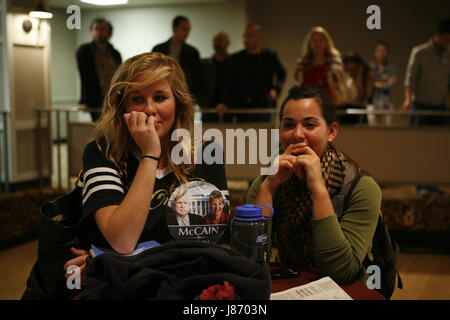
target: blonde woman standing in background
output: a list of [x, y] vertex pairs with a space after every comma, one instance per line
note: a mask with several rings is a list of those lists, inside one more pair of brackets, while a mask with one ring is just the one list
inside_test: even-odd
[[344, 103], [350, 99], [349, 95], [353, 94], [347, 89], [352, 88], [351, 79], [348, 79], [343, 71], [343, 66], [340, 52], [336, 48], [330, 35], [324, 27], [316, 26], [309, 31], [304, 40], [301, 56], [297, 62], [297, 67], [294, 76], [299, 85], [304, 85], [316, 87], [328, 95], [335, 105], [339, 105]]

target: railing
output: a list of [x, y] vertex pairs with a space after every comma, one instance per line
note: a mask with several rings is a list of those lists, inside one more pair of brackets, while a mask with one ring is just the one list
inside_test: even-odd
[[[272, 123], [275, 127], [277, 125], [278, 121], [278, 117], [276, 116], [279, 112], [279, 110], [274, 108], [266, 109], [268, 108], [259, 108], [257, 109], [227, 109], [227, 113], [230, 114], [265, 114], [274, 115], [271, 121], [268, 122]], [[217, 114], [217, 113], [216, 109], [212, 108], [206, 108], [198, 111], [197, 110], [198, 114]], [[218, 123], [224, 123], [224, 118], [223, 114], [218, 116], [219, 120]]]
[[[48, 129], [50, 133], [49, 135], [51, 138], [51, 130], [52, 126], [55, 126], [56, 132], [56, 137], [51, 144], [49, 157], [51, 166], [53, 159], [53, 150], [52, 146], [56, 144], [56, 172], [57, 186], [60, 190], [63, 185], [62, 179], [63, 173], [62, 156], [63, 133], [61, 130], [61, 125], [64, 120], [66, 124], [66, 130], [65, 134], [67, 141], [70, 141], [69, 136], [70, 113], [88, 112], [93, 110], [80, 105], [75, 106], [54, 106], [36, 109], [37, 115], [37, 131], [42, 130], [42, 114], [46, 114], [47, 117]], [[44, 185], [42, 153], [41, 148], [37, 148], [37, 154], [39, 173], [39, 182], [41, 187]], [[70, 188], [70, 177], [69, 170], [67, 170], [68, 175], [67, 188]], [[56, 119], [55, 124], [52, 123], [52, 113], [54, 113]]]
[[9, 170], [9, 158], [8, 147], [9, 143], [8, 130], [9, 130], [8, 125], [9, 111], [0, 111], [0, 193], [7, 193], [10, 191]]
[[[368, 126], [378, 125], [371, 121], [370, 117], [381, 116], [395, 116], [400, 117], [406, 120], [403, 124], [403, 126], [409, 126], [410, 124], [409, 119], [414, 116], [425, 116], [446, 117], [450, 117], [450, 111], [433, 111], [411, 110], [406, 111], [400, 110], [376, 110], [369, 108], [366, 109], [362, 108], [349, 108], [344, 110], [340, 110], [336, 112], [338, 116], [347, 115], [360, 115], [359, 120], [359, 124], [363, 124], [363, 117], [365, 114], [368, 118]], [[393, 126], [392, 122], [384, 125]], [[395, 126], [401, 125], [397, 122]]]
[[364, 114], [387, 115], [395, 115], [410, 116], [421, 115], [442, 116], [448, 116], [450, 115], [450, 111], [427, 111], [411, 110], [407, 111], [399, 110], [372, 110], [374, 111], [369, 110], [354, 108], [347, 108], [349, 109], [339, 111], [336, 113], [341, 114], [360, 114], [364, 115]]
[[[427, 116], [446, 117], [450, 117], [450, 111], [423, 111], [411, 110], [407, 111], [399, 110], [375, 110], [368, 108], [350, 108], [343, 110], [337, 110], [336, 113], [337, 116], [351, 115], [360, 115], [359, 124], [364, 124], [362, 116], [399, 116], [407, 120], [413, 116]], [[280, 109], [265, 109], [262, 108], [258, 109], [228, 109], [226, 113], [243, 114], [271, 114], [278, 115]], [[207, 114], [215, 114], [217, 113], [216, 109], [212, 108], [202, 109], [201, 112]], [[278, 116], [273, 117], [271, 122], [276, 126], [277, 124]], [[223, 123], [223, 117], [219, 117], [219, 123]], [[405, 121], [403, 125], [409, 126], [409, 121]], [[394, 126], [398, 126], [402, 124], [396, 123]], [[374, 125], [370, 124], [370, 118], [368, 125]], [[393, 126], [393, 124], [388, 125]]]
[[[42, 121], [43, 114], [47, 114], [48, 124], [48, 130], [55, 129], [56, 137], [53, 142], [53, 147], [50, 152], [50, 159], [54, 159], [51, 153], [56, 152], [55, 174], [58, 188], [65, 186], [70, 187], [69, 182], [72, 173], [70, 169], [71, 156], [68, 156], [67, 176], [69, 181], [63, 183], [63, 171], [62, 156], [63, 136], [66, 135], [68, 144], [68, 154], [70, 147], [71, 136], [69, 128], [71, 126], [81, 124], [79, 122], [75, 123], [70, 123], [70, 114], [75, 113], [93, 111], [78, 105], [76, 106], [53, 106], [36, 110], [38, 120], [37, 124], [38, 130], [42, 130]], [[406, 112], [398, 110], [392, 110], [380, 111], [361, 109], [348, 109], [337, 111], [337, 115], [386, 115], [406, 117], [406, 121], [410, 116], [419, 115], [450, 116], [450, 112], [446, 111], [410, 111]], [[227, 109], [229, 113], [243, 114], [247, 113], [256, 114], [269, 114], [276, 115], [280, 111], [277, 109]], [[242, 125], [238, 123], [211, 123], [207, 125], [210, 127], [216, 125], [221, 128], [238, 128]], [[38, 147], [39, 175], [39, 179], [42, 187], [43, 181], [43, 173], [42, 152]], [[261, 123], [262, 126], [276, 128], [278, 127], [278, 116], [273, 116], [271, 122]], [[216, 114], [216, 109], [204, 109], [200, 112], [198, 109], [195, 114], [200, 117], [200, 113], [211, 114]], [[67, 131], [62, 132], [62, 124], [65, 122]], [[243, 127], [252, 126], [256, 124], [250, 123]], [[390, 127], [398, 127], [398, 123]], [[76, 153], [80, 153], [80, 149], [76, 149]], [[409, 126], [408, 121], [405, 126]], [[92, 128], [88, 128], [91, 133]], [[55, 117], [50, 116], [54, 113]], [[365, 123], [364, 126], [369, 126]]]
[[[278, 113], [278, 109], [271, 108], [271, 109], [262, 108], [259, 108], [255, 109], [227, 109], [227, 113], [242, 114], [276, 114]], [[201, 109], [202, 114], [203, 113], [207, 113], [211, 114], [212, 113], [216, 113], [216, 109], [212, 108]]]

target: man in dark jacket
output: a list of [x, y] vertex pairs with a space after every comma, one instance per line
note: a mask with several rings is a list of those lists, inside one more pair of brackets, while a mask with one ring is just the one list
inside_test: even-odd
[[[204, 83], [204, 88], [201, 101], [199, 103], [202, 108], [208, 108], [215, 109], [221, 101], [222, 95], [224, 89], [226, 72], [230, 60], [230, 56], [227, 49], [230, 43], [228, 34], [221, 32], [217, 32], [213, 38], [213, 43], [214, 53], [211, 58], [202, 59], [202, 67]], [[220, 120], [217, 114], [211, 113], [203, 113], [202, 117], [202, 121], [207, 122], [219, 122]]]
[[91, 25], [91, 30], [93, 38], [92, 42], [81, 45], [76, 52], [77, 63], [81, 82], [81, 95], [80, 104], [84, 104], [88, 108], [97, 109], [98, 111], [91, 112], [92, 121], [97, 121], [99, 118], [103, 99], [109, 88], [111, 80], [115, 72], [122, 62], [121, 54], [108, 42], [112, 34], [112, 25], [106, 20], [102, 18], [96, 18]]
[[203, 85], [202, 84], [202, 78], [200, 56], [197, 49], [185, 43], [190, 31], [191, 27], [189, 20], [183, 16], [176, 16], [172, 23], [173, 36], [166, 42], [156, 45], [152, 50], [152, 52], [160, 52], [177, 59], [185, 74], [189, 87], [190, 92], [197, 100], [200, 99]]
[[244, 35], [244, 43], [245, 49], [232, 55], [229, 65], [224, 93], [223, 94], [222, 103], [218, 105], [217, 110], [219, 115], [225, 113], [224, 117], [225, 121], [239, 122], [246, 122], [271, 121], [272, 118], [270, 114], [231, 114], [226, 112], [228, 108], [245, 109], [258, 109], [262, 108], [273, 109], [276, 107], [276, 101], [283, 87], [286, 77], [286, 72], [277, 55], [275, 52], [261, 47], [261, 34], [259, 25], [250, 24], [246, 28]]

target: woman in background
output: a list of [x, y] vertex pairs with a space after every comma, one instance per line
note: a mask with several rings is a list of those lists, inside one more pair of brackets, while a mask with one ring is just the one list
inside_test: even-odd
[[370, 100], [372, 96], [373, 88], [373, 80], [374, 78], [372, 72], [368, 66], [360, 55], [354, 52], [350, 52], [345, 55], [343, 60], [345, 72], [354, 80], [357, 90], [357, 97], [350, 104], [360, 107], [366, 107]]
[[329, 33], [322, 26], [315, 26], [307, 34], [304, 41], [301, 56], [297, 62], [297, 68], [294, 75], [298, 84], [312, 86], [316, 87], [328, 95], [335, 104], [340, 104], [342, 99], [340, 91], [346, 88], [340, 88], [339, 82], [342, 81], [343, 67], [340, 53], [335, 47], [334, 43]]
[[[375, 46], [374, 55], [374, 61], [369, 65], [374, 75], [373, 84], [373, 94], [372, 101], [375, 110], [392, 110], [392, 104], [390, 98], [390, 93], [396, 82], [396, 67], [389, 62], [389, 47], [387, 43], [383, 41], [378, 41]], [[384, 119], [387, 124], [391, 124], [392, 116], [388, 115], [383, 117], [376, 117], [376, 119]]]
[[[366, 109], [371, 99], [373, 90], [373, 76], [372, 72], [360, 55], [354, 52], [348, 52], [343, 59], [345, 73], [352, 79], [356, 89], [356, 95], [351, 99], [345, 103], [338, 105], [338, 109], [346, 109], [350, 108], [357, 109]], [[340, 123], [366, 123], [367, 121], [366, 116], [360, 116], [347, 115], [339, 117]]]

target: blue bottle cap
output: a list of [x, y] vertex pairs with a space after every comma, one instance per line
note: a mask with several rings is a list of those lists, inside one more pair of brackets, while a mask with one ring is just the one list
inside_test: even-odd
[[234, 219], [245, 221], [252, 221], [263, 220], [262, 213], [262, 209], [260, 206], [247, 204], [245, 205], [237, 206], [236, 209], [236, 218]]

